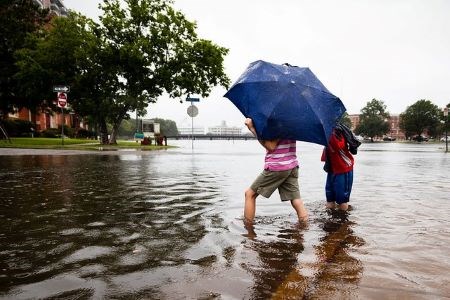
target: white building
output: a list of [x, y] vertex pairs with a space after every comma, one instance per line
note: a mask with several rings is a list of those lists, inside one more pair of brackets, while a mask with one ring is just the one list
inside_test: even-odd
[[178, 127], [178, 131], [180, 135], [192, 135], [190, 134], [199, 135], [204, 135], [205, 133], [205, 128], [203, 127], [195, 127], [195, 125], [192, 129], [192, 125], [191, 127]]
[[141, 122], [142, 128], [141, 126], [141, 131], [144, 135], [145, 137], [149, 137], [154, 138], [155, 136], [160, 134], [160, 123], [156, 123], [153, 119], [142, 119]]
[[54, 14], [60, 16], [67, 16], [68, 12], [68, 11], [64, 4], [62, 0], [33, 0], [34, 2], [44, 9], [49, 9], [51, 14], [53, 13]]
[[231, 127], [227, 126], [225, 121], [222, 121], [222, 124], [218, 126], [209, 127], [208, 130], [208, 134], [215, 135], [241, 135], [242, 133], [242, 128], [240, 127]]

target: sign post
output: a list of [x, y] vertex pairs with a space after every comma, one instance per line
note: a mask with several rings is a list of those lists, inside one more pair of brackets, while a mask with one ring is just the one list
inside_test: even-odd
[[57, 106], [61, 108], [62, 121], [61, 122], [61, 130], [62, 146], [64, 146], [64, 128], [65, 122], [64, 113], [64, 109], [67, 105], [67, 94], [70, 90], [70, 86], [64, 86], [60, 85], [62, 86], [53, 86], [53, 91], [57, 93]]
[[443, 110], [443, 114], [445, 118], [445, 136], [446, 148], [446, 152], [448, 152], [448, 128], [447, 130], [448, 126], [448, 114], [449, 108], [447, 107], [446, 106]]
[[193, 118], [197, 116], [198, 114], [198, 109], [194, 104], [193, 106], [193, 102], [198, 102], [201, 100], [198, 98], [192, 98], [188, 96], [187, 95], [186, 101], [192, 102], [191, 103], [187, 110], [187, 114], [191, 117], [191, 146], [193, 150], [194, 131], [193, 126]]

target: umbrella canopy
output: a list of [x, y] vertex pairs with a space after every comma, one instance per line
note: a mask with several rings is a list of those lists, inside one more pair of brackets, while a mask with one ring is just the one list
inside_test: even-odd
[[251, 63], [247, 69], [227, 92], [224, 96], [231, 100], [244, 116], [252, 119], [259, 138], [264, 139], [286, 138], [326, 145], [334, 127], [346, 109], [340, 99], [329, 92], [326, 88], [311, 71], [310, 69], [287, 65], [279, 65], [259, 60]]

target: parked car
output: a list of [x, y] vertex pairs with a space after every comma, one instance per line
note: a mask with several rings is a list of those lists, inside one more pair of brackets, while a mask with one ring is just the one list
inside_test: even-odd
[[383, 139], [383, 141], [395, 141], [396, 139], [396, 138], [388, 136], [385, 136]]
[[[440, 140], [441, 142], [445, 142], [446, 141], [446, 137], [442, 137]], [[450, 136], [447, 136], [447, 142], [449, 142], [450, 140]]]
[[421, 135], [417, 135], [413, 137], [412, 140], [419, 142], [425, 141], [426, 142], [428, 141], [428, 137]]

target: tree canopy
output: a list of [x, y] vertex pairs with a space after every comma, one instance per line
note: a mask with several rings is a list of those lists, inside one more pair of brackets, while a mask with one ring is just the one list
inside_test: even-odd
[[388, 120], [390, 116], [386, 109], [386, 106], [383, 101], [375, 99], [370, 100], [366, 105], [361, 111], [360, 120], [358, 125], [355, 130], [356, 134], [362, 135], [370, 137], [372, 141], [375, 136], [381, 136], [389, 132], [389, 124]]
[[[39, 99], [45, 99], [51, 85], [57, 82], [71, 86], [69, 101], [76, 112], [99, 125], [103, 143], [115, 143], [116, 135], [122, 120], [130, 118], [129, 111], [143, 115], [149, 103], [156, 102], [159, 96], [165, 93], [174, 98], [189, 94], [199, 94], [207, 98], [213, 86], [220, 85], [227, 87], [230, 81], [224, 72], [223, 59], [229, 50], [197, 37], [195, 23], [188, 21], [183, 14], [173, 9], [169, 0], [104, 0], [100, 7], [103, 13], [98, 23], [72, 12], [67, 19], [55, 18], [52, 28], [44, 34], [32, 36], [36, 45], [21, 52], [19, 79], [39, 89], [37, 93]], [[107, 141], [107, 123], [112, 124], [111, 140]], [[52, 78], [53, 82], [42, 82], [43, 78]], [[58, 48], [58, 45], [70, 45], [70, 47]], [[45, 77], [41, 76], [43, 72], [47, 73]], [[58, 61], [52, 64], [52, 59]]]
[[175, 136], [179, 134], [178, 129], [176, 123], [172, 120], [168, 120], [159, 118], [155, 118], [154, 120], [156, 123], [160, 123], [160, 129], [161, 135], [170, 136]]
[[406, 111], [400, 115], [400, 122], [399, 127], [404, 131], [406, 136], [410, 137], [414, 135], [422, 135], [426, 129], [431, 136], [435, 136], [438, 128], [440, 124], [440, 115], [442, 114], [439, 108], [429, 100], [423, 99], [419, 100], [412, 105], [407, 107]]
[[20, 93], [19, 88], [20, 86], [15, 78], [18, 68], [16, 64], [15, 52], [20, 49], [26, 46], [28, 34], [38, 32], [47, 21], [47, 17], [48, 11], [40, 9], [32, 0], [14, 0], [10, 1], [1, 1], [0, 4], [0, 95], [0, 115], [6, 115], [11, 112], [22, 107], [31, 107], [29, 99]]

